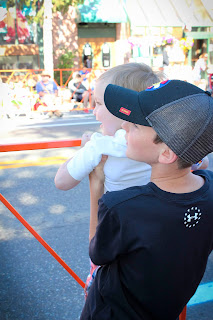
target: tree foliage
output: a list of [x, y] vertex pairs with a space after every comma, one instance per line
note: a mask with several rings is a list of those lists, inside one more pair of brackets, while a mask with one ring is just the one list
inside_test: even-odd
[[[29, 23], [31, 23], [34, 21], [37, 23], [42, 23], [43, 21], [44, 7], [44, 0], [8, 0], [7, 3], [7, 8], [14, 7], [15, 5], [17, 9], [21, 10], [25, 7], [31, 7], [35, 12], [35, 16], [30, 15], [26, 15], [26, 17]], [[76, 6], [84, 3], [84, 0], [52, 0], [53, 9], [52, 7], [53, 12], [55, 12], [59, 11], [63, 14], [67, 12], [70, 5], [71, 6]]]
[[76, 49], [74, 52], [72, 52], [68, 49], [67, 48], [63, 48], [63, 55], [62, 53], [58, 60], [57, 68], [59, 69], [64, 68], [73, 68], [74, 64], [74, 61], [75, 55], [77, 51]]
[[[69, 69], [74, 67], [74, 60], [76, 56], [77, 50], [73, 52], [66, 48], [64, 48], [62, 49], [63, 53], [60, 56], [58, 60], [58, 63], [56, 67], [58, 69]], [[63, 83], [64, 85], [70, 73], [70, 71], [66, 72], [67, 71], [63, 71]], [[59, 71], [55, 71], [54, 74], [54, 78], [56, 79], [57, 83], [60, 83], [60, 75]]]

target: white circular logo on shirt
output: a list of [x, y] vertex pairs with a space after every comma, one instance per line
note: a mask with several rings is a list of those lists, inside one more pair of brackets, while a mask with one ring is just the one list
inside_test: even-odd
[[188, 209], [184, 216], [184, 223], [187, 228], [195, 227], [199, 222], [201, 218], [202, 213], [201, 212], [199, 208], [197, 207], [190, 207], [192, 208]]

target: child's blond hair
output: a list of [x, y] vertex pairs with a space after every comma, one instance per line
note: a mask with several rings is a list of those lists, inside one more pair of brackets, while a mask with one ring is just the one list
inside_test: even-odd
[[151, 67], [143, 63], [138, 63], [135, 62], [119, 65], [108, 70], [102, 74], [100, 76], [97, 80], [97, 82], [104, 82], [113, 84], [117, 85], [134, 90], [139, 92], [146, 89], [148, 87], [165, 79], [165, 75], [162, 73], [153, 71]]

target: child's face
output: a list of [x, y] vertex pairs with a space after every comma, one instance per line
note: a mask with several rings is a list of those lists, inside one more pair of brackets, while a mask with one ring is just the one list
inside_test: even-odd
[[122, 123], [122, 128], [125, 129], [126, 133], [127, 148], [126, 155], [131, 159], [138, 161], [145, 162], [149, 164], [152, 164], [157, 163], [158, 159], [158, 154], [159, 148], [161, 144], [156, 144], [153, 142], [156, 135], [156, 133], [153, 128], [145, 126], [134, 124], [126, 121]]
[[42, 82], [47, 83], [45, 82], [49, 82], [49, 76], [47, 75], [42, 75]]
[[96, 117], [96, 120], [100, 121], [101, 123], [100, 127], [102, 131], [103, 135], [108, 135], [113, 136], [118, 129], [121, 129], [121, 125], [123, 121], [123, 120], [120, 119], [111, 114], [107, 109], [104, 103], [104, 94], [105, 88], [109, 84], [103, 81], [98, 81], [95, 86], [94, 92], [95, 102], [95, 108], [93, 112], [93, 113]]

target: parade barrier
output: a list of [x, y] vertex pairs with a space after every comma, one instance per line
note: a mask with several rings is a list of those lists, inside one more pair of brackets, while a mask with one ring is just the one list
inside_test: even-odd
[[0, 195], [0, 199], [2, 202], [11, 212], [28, 230], [44, 247], [63, 267], [81, 286], [83, 289], [85, 286], [85, 284], [77, 275], [61, 258], [45, 241], [29, 224], [16, 210], [5, 198], [1, 193]]
[[[0, 200], [11, 212], [28, 230], [44, 247], [64, 268], [79, 284], [83, 289], [85, 286], [85, 284], [78, 276], [61, 258], [45, 241], [32, 227], [17, 211], [6, 199], [1, 193], [0, 196]], [[18, 144], [0, 145], [0, 152], [20, 151], [29, 150], [48, 149], [53, 148], [72, 147], [76, 147], [81, 145], [81, 140], [64, 140], [62, 141], [56, 141], [40, 142], [24, 143]]]
[[0, 145], [0, 152], [20, 151], [31, 150], [45, 149], [56, 148], [75, 147], [77, 147], [81, 145], [81, 140], [77, 139], [79, 140], [69, 140], [51, 141], [23, 143], [15, 144]]
[[186, 317], [187, 307], [185, 306], [182, 312], [179, 317], [179, 320], [186, 320]]
[[[45, 69], [1, 69], [0, 72], [0, 77], [4, 83], [19, 82], [23, 83], [24, 86], [28, 86], [32, 88], [34, 87], [37, 81], [39, 81], [39, 77], [44, 70]], [[55, 74], [54, 80], [57, 86], [63, 87], [67, 87], [68, 83], [72, 79], [73, 73], [79, 72], [80, 73], [85, 77], [90, 76], [90, 81], [91, 83], [93, 77], [96, 77], [97, 72], [102, 72], [105, 70], [104, 68], [100, 69], [95, 69], [83, 68], [86, 70], [84, 70], [77, 68], [65, 68], [63, 69], [54, 69], [54, 76]], [[58, 78], [58, 74], [59, 72], [59, 76]]]
[[[11, 212], [28, 230], [44, 247], [64, 268], [79, 284], [83, 289], [85, 286], [85, 284], [77, 275], [61, 258], [45, 241], [31, 226], [16, 210], [6, 199], [1, 193], [0, 196], [0, 200]], [[81, 145], [81, 140], [64, 140], [60, 141], [35, 142], [15, 144], [0, 145], [0, 152], [20, 151], [31, 150], [47, 149], [54, 148], [73, 147], [77, 147]], [[179, 320], [186, 320], [186, 313], [187, 307], [185, 306], [182, 312], [179, 317]]]

